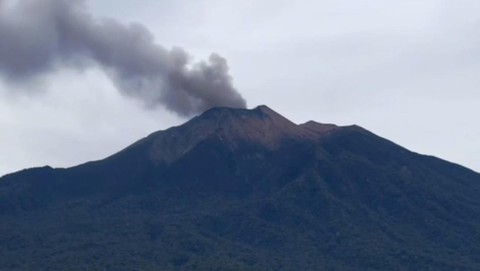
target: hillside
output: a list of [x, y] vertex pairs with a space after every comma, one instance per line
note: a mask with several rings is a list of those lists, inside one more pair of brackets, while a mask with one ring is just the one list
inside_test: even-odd
[[480, 270], [480, 174], [455, 164], [434, 157], [417, 154], [357, 126], [340, 126], [313, 122], [297, 125], [266, 106], [250, 109], [214, 108], [180, 126], [154, 133], [108, 158], [65, 169], [39, 168], [25, 170], [2, 177], [0, 183], [0, 270], [320, 270]]

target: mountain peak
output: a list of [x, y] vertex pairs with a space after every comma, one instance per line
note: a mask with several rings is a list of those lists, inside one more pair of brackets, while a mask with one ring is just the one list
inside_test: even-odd
[[147, 138], [152, 159], [158, 163], [171, 163], [193, 148], [201, 142], [213, 138], [217, 138], [233, 149], [237, 148], [241, 144], [246, 143], [265, 146], [270, 149], [274, 149], [285, 139], [307, 139], [318, 138], [319, 134], [333, 128], [329, 126], [324, 127], [317, 123], [316, 128], [296, 124], [265, 105], [260, 105], [253, 109], [243, 109], [223, 107], [212, 108], [197, 116], [187, 122], [183, 125], [154, 133]]
[[[298, 128], [297, 125], [265, 105], [261, 105], [253, 109], [243, 109], [220, 107], [210, 109], [186, 123], [185, 126], [196, 130], [200, 129], [222, 134], [225, 136], [233, 136], [237, 137], [248, 134], [248, 137], [252, 136], [252, 131], [258, 130], [262, 130], [262, 136], [272, 132], [287, 132]], [[266, 130], [265, 128], [270, 128]]]
[[278, 124], [287, 125], [287, 126], [296, 125], [291, 121], [275, 111], [265, 105], [260, 105], [253, 109], [252, 111], [257, 112], [257, 114], [261, 114], [263, 117], [267, 117], [272, 121]]
[[217, 119], [237, 117], [245, 119], [246, 118], [268, 118], [275, 121], [285, 121], [292, 122], [287, 119], [272, 109], [265, 105], [261, 105], [251, 109], [244, 109], [225, 107], [214, 107], [208, 110], [196, 117], [191, 120], [193, 121], [199, 119], [209, 119], [213, 118]]
[[186, 125], [208, 131], [208, 133], [213, 132], [223, 137], [228, 138], [235, 142], [242, 140], [253, 141], [270, 147], [274, 147], [282, 140], [286, 138], [306, 139], [317, 138], [319, 135], [339, 127], [332, 124], [323, 124], [311, 121], [301, 125], [298, 125], [265, 105], [261, 105], [251, 109], [213, 108], [193, 119]]
[[280, 116], [282, 116], [281, 115], [267, 106], [265, 105], [260, 105], [256, 107], [253, 110], [257, 112], [260, 112], [271, 117]]

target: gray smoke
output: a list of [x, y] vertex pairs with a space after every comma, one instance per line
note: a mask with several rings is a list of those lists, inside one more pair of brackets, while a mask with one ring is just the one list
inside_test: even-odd
[[227, 60], [217, 54], [212, 54], [207, 61], [192, 63], [189, 54], [181, 48], [166, 49], [155, 43], [153, 35], [141, 24], [122, 24], [113, 19], [96, 19], [89, 13], [84, 0], [23, 0], [11, 3], [5, 0], [0, 0], [0, 73], [6, 82], [15, 83], [28, 82], [56, 69], [65, 67], [83, 69], [97, 65], [105, 71], [119, 91], [123, 94], [141, 99], [151, 106], [162, 104], [168, 109], [182, 116], [190, 116], [216, 106], [236, 107], [245, 108], [246, 102], [233, 86], [231, 77], [228, 72]]

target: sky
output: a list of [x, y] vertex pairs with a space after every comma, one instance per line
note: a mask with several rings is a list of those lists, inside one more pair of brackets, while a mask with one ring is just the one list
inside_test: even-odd
[[[480, 2], [463, 0], [407, 1], [310, 0], [296, 1], [279, 0], [245, 1], [213, 0], [158, 1], [150, 0], [90, 0], [85, 3], [94, 18], [112, 18], [121, 24], [140, 23], [151, 33], [155, 43], [169, 50], [174, 47], [181, 47], [198, 63], [216, 53], [227, 60], [232, 87], [246, 100], [248, 109], [264, 103], [298, 124], [310, 120], [341, 125], [357, 124], [410, 150], [439, 157], [480, 171], [480, 125], [476, 125], [480, 110]], [[80, 69], [67, 65], [60, 65], [36, 78], [20, 84], [0, 78], [0, 175], [26, 168], [40, 166], [66, 167], [107, 157], [152, 132], [181, 124], [189, 119], [166, 105], [150, 106], [117, 90], [118, 85], [102, 65], [86, 65]], [[14, 5], [16, 0], [0, 0], [0, 5]]]

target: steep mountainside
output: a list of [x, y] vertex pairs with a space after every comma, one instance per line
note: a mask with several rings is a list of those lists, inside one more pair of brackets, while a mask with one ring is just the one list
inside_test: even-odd
[[313, 122], [296, 125], [264, 105], [251, 110], [222, 108], [212, 109], [182, 125], [154, 133], [108, 158], [66, 169], [39, 168], [26, 170], [2, 177], [0, 184], [0, 270], [326, 270], [480, 270], [480, 174], [437, 158], [413, 153], [358, 126], [341, 127]]

